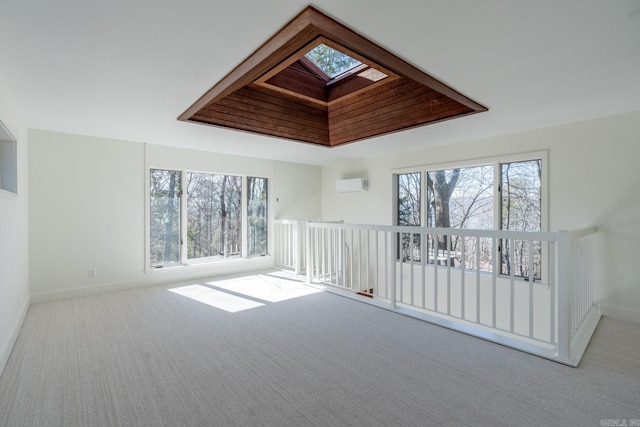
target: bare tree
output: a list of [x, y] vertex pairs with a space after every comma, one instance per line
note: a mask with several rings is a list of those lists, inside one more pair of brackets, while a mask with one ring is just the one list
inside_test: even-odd
[[351, 69], [361, 64], [361, 62], [343, 53], [324, 44], [320, 44], [305, 55], [305, 56], [323, 71], [329, 78], [333, 78], [338, 75]]
[[[460, 169], [452, 169], [448, 179], [444, 170], [427, 173], [427, 184], [432, 198], [431, 202], [434, 215], [434, 226], [440, 228], [448, 228], [451, 226], [450, 209], [450, 199], [458, 181], [460, 174]], [[437, 241], [437, 250], [447, 250], [449, 235], [439, 235]]]
[[[541, 231], [541, 160], [527, 161], [502, 164], [502, 228], [506, 230], [523, 231]], [[532, 256], [534, 269], [533, 274], [534, 278], [540, 278], [541, 254], [541, 242], [535, 242], [531, 252], [528, 244], [521, 240], [505, 239], [502, 244], [502, 274], [511, 274], [512, 270], [515, 275], [529, 277], [529, 260]]]
[[154, 266], [161, 266], [167, 263], [179, 262], [179, 217], [180, 195], [180, 171], [152, 169], [150, 173], [150, 215], [150, 263]]
[[165, 236], [165, 244], [164, 259], [167, 260], [171, 259], [171, 245], [173, 237], [173, 224], [176, 213], [175, 214], [175, 209], [174, 200], [176, 196], [175, 190], [176, 184], [176, 179], [175, 174], [170, 174], [169, 189], [167, 199], [168, 199], [167, 206], [167, 216]]

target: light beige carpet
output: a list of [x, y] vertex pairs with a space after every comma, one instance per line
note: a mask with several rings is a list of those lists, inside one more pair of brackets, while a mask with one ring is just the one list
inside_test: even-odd
[[268, 275], [206, 283], [197, 286], [155, 287], [32, 305], [0, 383], [0, 426], [425, 426], [432, 425], [471, 426], [598, 426], [605, 420], [640, 420], [640, 325], [603, 318], [578, 369], [562, 365], [325, 292], [316, 292], [298, 283]]

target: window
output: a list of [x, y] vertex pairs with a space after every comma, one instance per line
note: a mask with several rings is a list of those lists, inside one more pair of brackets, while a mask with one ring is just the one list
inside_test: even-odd
[[[150, 215], [149, 238], [150, 266], [153, 268], [252, 255], [266, 255], [268, 250], [267, 231], [267, 179], [220, 174], [200, 173], [175, 170], [150, 169]], [[247, 198], [243, 200], [243, 184], [247, 185]], [[243, 221], [247, 222], [247, 233], [243, 235]]]
[[0, 120], [0, 190], [2, 190], [13, 193], [17, 193], [17, 144], [15, 139]]
[[327, 75], [329, 79], [333, 79], [342, 74], [345, 73], [362, 64], [362, 62], [346, 54], [321, 43], [306, 54], [305, 57], [309, 60]]
[[478, 166], [474, 167], [459, 168], [427, 172], [427, 225], [431, 227], [446, 227], [476, 229], [493, 229], [492, 219], [493, 215], [493, 173], [492, 166]]
[[[501, 228], [505, 230], [522, 231], [542, 231], [542, 160], [537, 160], [507, 163], [501, 164]], [[530, 249], [524, 241], [507, 239], [501, 245], [502, 257], [502, 274], [511, 274], [511, 268], [516, 276], [529, 277], [529, 253]], [[533, 252], [533, 258], [534, 278], [541, 279], [541, 242], [535, 242], [532, 248]]]
[[[396, 174], [397, 184], [396, 216], [398, 225], [421, 225], [440, 228], [477, 229], [497, 229], [534, 232], [543, 230], [543, 159], [545, 152], [529, 155], [483, 162], [473, 165], [456, 165], [444, 168], [424, 168], [419, 172]], [[461, 266], [461, 246], [465, 244], [465, 268], [490, 272], [493, 267], [493, 239], [469, 237], [462, 243], [460, 236], [428, 235], [426, 245], [428, 252], [428, 262], [447, 263], [453, 266]], [[501, 260], [499, 273], [524, 277], [529, 277], [529, 253], [533, 252], [534, 278], [541, 278], [542, 250], [541, 243], [537, 242], [531, 247], [522, 240], [506, 239], [498, 243]], [[403, 235], [403, 259], [417, 261], [421, 259], [420, 235], [416, 233], [411, 236]], [[421, 178], [425, 185], [425, 205], [421, 206], [420, 197], [423, 191], [420, 184]], [[423, 221], [419, 215], [421, 208], [426, 215]]]
[[187, 259], [197, 259], [215, 257], [227, 258], [241, 255], [241, 189], [242, 181], [241, 177], [236, 176], [196, 173], [188, 172], [187, 177]]
[[[396, 224], [402, 226], [421, 226], [421, 173], [397, 174], [397, 209], [396, 213], [397, 219]], [[398, 241], [399, 251], [403, 260], [416, 259], [420, 259], [420, 234], [408, 233], [401, 234], [401, 249]]]
[[180, 263], [180, 255], [181, 237], [180, 233], [181, 191], [181, 172], [172, 170], [157, 170], [151, 169], [150, 174], [150, 253], [151, 254], [150, 265], [156, 267]]
[[247, 211], [248, 233], [248, 255], [266, 255], [267, 251], [267, 234], [268, 230], [267, 203], [267, 179], [263, 178], [247, 177]]
[[417, 226], [421, 225], [421, 216], [420, 212], [421, 206], [421, 193], [420, 189], [421, 173], [398, 174], [397, 184], [398, 198], [397, 225], [408, 225]]
[[[493, 229], [493, 198], [494, 182], [492, 165], [481, 165], [479, 166], [455, 168], [431, 171], [426, 171], [427, 183], [427, 226], [432, 227], [474, 229]], [[478, 261], [476, 241], [472, 238], [468, 238], [462, 243], [462, 236], [452, 236], [450, 243], [447, 234], [434, 237], [429, 235], [427, 243], [430, 261], [448, 262], [454, 265], [460, 264], [460, 259], [458, 255], [464, 243], [467, 256], [464, 263], [469, 268], [490, 271], [492, 255], [490, 239], [480, 239], [480, 256]]]

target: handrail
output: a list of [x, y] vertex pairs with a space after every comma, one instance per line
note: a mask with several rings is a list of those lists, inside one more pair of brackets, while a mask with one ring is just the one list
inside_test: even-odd
[[[574, 366], [578, 363], [584, 351], [581, 343], [593, 333], [599, 314], [593, 307], [592, 244], [589, 239], [598, 230], [594, 227], [574, 231], [546, 232], [521, 232], [501, 230], [478, 230], [422, 227], [310, 222], [306, 224], [305, 241], [306, 274], [308, 282], [319, 282], [343, 290], [359, 292], [374, 298], [371, 302], [387, 304], [387, 308], [480, 336]], [[440, 235], [460, 238], [460, 246], [453, 250], [450, 238], [444, 239], [446, 244], [438, 257], [427, 249], [429, 238], [434, 243]], [[514, 247], [517, 241], [521, 246], [518, 257], [529, 256], [517, 265], [527, 274], [523, 277], [516, 274]], [[491, 254], [489, 266], [479, 257], [481, 242]], [[499, 251], [504, 240], [514, 241], [503, 254]], [[404, 237], [402, 249], [406, 257], [398, 257], [400, 237]], [[505, 261], [510, 267], [506, 272], [502, 271]], [[491, 271], [481, 271], [483, 265]]]
[[[421, 226], [399, 226], [379, 225], [357, 224], [340, 223], [318, 222], [309, 222], [309, 227], [318, 228], [351, 229], [356, 230], [387, 231], [405, 233], [419, 233], [460, 236], [485, 237], [508, 238], [529, 240], [534, 232], [540, 240], [549, 241], [557, 241], [557, 233], [551, 232], [537, 232], [517, 231], [482, 229], [471, 229], [441, 228]], [[586, 229], [589, 230], [596, 228]]]

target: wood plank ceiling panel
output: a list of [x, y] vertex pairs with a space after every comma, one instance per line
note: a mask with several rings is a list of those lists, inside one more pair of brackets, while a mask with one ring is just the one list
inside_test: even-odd
[[[205, 94], [180, 116], [179, 120], [218, 126], [331, 147], [480, 112], [487, 109], [363, 37], [350, 29], [309, 6]], [[352, 70], [332, 78], [308, 60], [306, 55], [322, 43], [361, 64]]]

